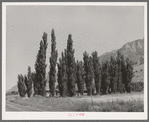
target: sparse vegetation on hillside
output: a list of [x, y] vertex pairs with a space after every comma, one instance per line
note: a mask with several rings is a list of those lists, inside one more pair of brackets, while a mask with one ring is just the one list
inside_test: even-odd
[[144, 90], [144, 82], [131, 82], [130, 85], [132, 91], [135, 92], [140, 92]]
[[18, 95], [18, 91], [10, 91], [12, 92], [8, 92], [7, 91], [6, 96], [13, 95]]
[[138, 65], [134, 66], [134, 72], [133, 70], [134, 74], [134, 75], [132, 79], [132, 82], [144, 82], [144, 64], [140, 65]]
[[125, 58], [129, 57], [131, 59], [129, 60], [133, 62], [133, 65], [140, 65], [144, 63], [144, 39], [140, 39], [130, 42], [127, 43], [120, 48], [120, 49], [109, 52], [106, 53], [100, 56], [99, 58], [101, 62], [103, 61], [105, 62], [106, 60], [110, 61], [110, 58], [111, 56], [115, 58], [117, 57], [117, 51], [121, 51], [119, 52], [124, 55], [124, 59]]

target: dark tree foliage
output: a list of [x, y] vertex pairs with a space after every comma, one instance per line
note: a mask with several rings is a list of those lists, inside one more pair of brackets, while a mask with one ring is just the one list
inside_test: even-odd
[[29, 65], [28, 70], [28, 75], [24, 77], [25, 79], [25, 83], [27, 91], [27, 96], [30, 97], [31, 97], [32, 91], [32, 81], [33, 83], [32, 78], [31, 67]]
[[84, 66], [85, 74], [85, 82], [87, 90], [88, 95], [92, 95], [93, 93], [92, 94], [94, 86], [93, 81], [94, 74], [93, 69], [93, 61], [91, 56], [90, 58], [86, 51], [83, 53]]
[[65, 80], [66, 84], [65, 85], [66, 89], [65, 87], [66, 91], [66, 96], [70, 96], [69, 90], [68, 87], [68, 72], [69, 70], [68, 65], [67, 52], [67, 48], [66, 50], [65, 48], [64, 53], [62, 53], [62, 58], [64, 63], [65, 62], [63, 66], [65, 68], [63, 68], [65, 72], [64, 71], [64, 75], [66, 71]]
[[85, 75], [85, 83], [87, 91], [88, 92], [89, 92], [88, 83], [89, 82], [88, 79], [88, 75], [87, 77], [88, 73], [88, 66], [89, 58], [89, 54], [85, 51], [83, 54], [84, 65]]
[[118, 66], [115, 59], [111, 56], [110, 65], [110, 85], [111, 91], [112, 93], [116, 93], [117, 91], [117, 85], [118, 71]]
[[63, 87], [62, 74], [62, 58], [59, 58], [58, 69], [57, 77], [58, 79], [57, 78], [59, 91], [60, 92], [60, 96], [63, 96]]
[[27, 86], [28, 88], [28, 79], [26, 75], [24, 75], [24, 83], [26, 88], [26, 92], [28, 96]]
[[140, 92], [144, 90], [144, 82], [140, 81], [141, 82], [132, 82], [129, 84], [131, 87], [131, 91], [136, 92]]
[[47, 41], [47, 35], [48, 34], [44, 33], [42, 39], [44, 40], [41, 40], [40, 44], [40, 48], [38, 52], [36, 61], [35, 65], [36, 75], [36, 81], [34, 86], [36, 86], [36, 91], [35, 95], [36, 94], [40, 95], [45, 96], [46, 79], [45, 74], [46, 76], [46, 65], [47, 67], [46, 62], [46, 54], [47, 44], [48, 46]]
[[126, 66], [125, 62], [126, 62], [123, 55], [121, 53], [121, 66], [122, 78], [122, 83], [125, 84], [126, 78]]
[[56, 39], [54, 29], [52, 29], [51, 36], [51, 50], [50, 65], [49, 80], [49, 88], [52, 96], [54, 96], [55, 92], [55, 88], [56, 76], [56, 67], [57, 61], [58, 53], [56, 49]]
[[125, 70], [124, 65], [122, 58], [123, 57], [121, 53], [119, 52], [121, 51], [118, 51], [117, 56], [117, 60], [118, 70], [116, 71], [118, 71], [117, 75], [118, 73], [117, 86], [117, 92], [123, 93], [124, 91], [125, 93], [125, 85], [123, 83], [123, 76], [125, 72], [124, 68]]
[[94, 77], [94, 73], [93, 64], [93, 60], [91, 56], [89, 57], [88, 68], [88, 77], [87, 75], [88, 79], [89, 83], [88, 81], [89, 90], [88, 95], [91, 95], [95, 93], [93, 92], [95, 88], [94, 87], [94, 81], [93, 83]]
[[118, 88], [117, 89], [118, 83], [118, 65], [116, 61], [114, 62], [116, 62], [115, 67], [115, 71], [114, 72], [115, 76], [113, 80], [114, 83], [112, 84], [114, 85], [113, 90], [113, 91], [111, 92], [116, 93]]
[[33, 95], [33, 96], [37, 93], [36, 80], [36, 74], [37, 73], [33, 72], [32, 71], [31, 76], [33, 84], [33, 92], [34, 90]]
[[94, 73], [95, 85], [97, 94], [100, 94], [101, 86], [101, 79], [102, 81], [101, 76], [101, 67], [99, 59], [97, 55], [97, 52], [96, 51], [92, 53], [93, 63]]
[[[88, 95], [93, 95], [94, 93], [95, 87], [97, 94], [103, 93], [102, 94], [114, 93], [118, 92], [122, 93], [126, 91], [129, 93], [133, 89], [130, 87], [134, 87], [133, 91], [137, 86], [141, 86], [138, 84], [131, 83], [133, 76], [133, 66], [132, 62], [131, 62], [128, 57], [125, 61], [124, 55], [121, 54], [120, 50], [118, 50], [116, 59], [114, 59], [111, 55], [111, 59], [108, 63], [108, 61], [102, 62], [101, 66], [100, 63], [99, 58], [96, 51], [93, 52], [91, 57], [90, 57], [86, 51], [83, 54], [83, 59], [84, 63], [80, 61], [75, 62], [74, 52], [75, 52], [73, 48], [73, 42], [71, 34], [68, 35], [67, 45], [67, 49], [65, 49], [63, 53], [62, 51], [62, 56], [63, 57], [59, 58], [59, 63], [57, 63], [58, 52], [56, 49], [56, 39], [54, 29], [52, 29], [51, 34], [51, 56], [49, 59], [50, 64], [49, 79], [49, 88], [52, 96], [56, 95], [55, 94], [56, 71], [56, 64], [58, 64], [58, 71], [57, 75], [58, 77], [57, 82], [58, 80], [58, 86], [60, 93], [61, 97], [71, 96], [75, 96], [76, 94], [76, 85], [77, 83], [79, 93], [83, 96], [84, 90], [84, 85], [85, 83]], [[31, 97], [32, 91], [32, 85], [33, 83], [34, 91], [34, 95], [40, 95], [45, 96], [46, 92], [46, 68], [47, 66], [46, 61], [47, 39], [47, 35], [48, 34], [44, 33], [40, 42], [40, 47], [38, 51], [35, 64], [35, 68], [36, 72], [31, 73], [31, 69], [32, 68], [28, 67], [28, 75], [23, 77], [22, 75], [18, 75], [18, 91], [20, 96], [23, 97], [27, 94], [28, 97]]]
[[104, 94], [108, 94], [109, 93], [110, 83], [110, 71], [109, 62], [107, 61], [103, 63], [102, 66], [102, 93]]
[[63, 51], [62, 54], [62, 58], [59, 58], [58, 71], [58, 75], [57, 73], [58, 77], [58, 82], [59, 86], [58, 84], [59, 88], [60, 94], [62, 97], [66, 97], [67, 95], [67, 89], [68, 91], [67, 82], [67, 72], [66, 67], [67, 69], [66, 64], [66, 55], [63, 54]]
[[133, 76], [133, 65], [131, 61], [130, 61], [128, 57], [126, 60], [126, 79], [125, 84], [126, 90], [128, 93], [131, 92], [131, 88], [130, 84], [132, 80]]
[[76, 90], [77, 83], [77, 62], [74, 62], [74, 73], [75, 85], [75, 92], [77, 89]]
[[63, 96], [66, 97], [64, 96], [69, 96], [69, 94], [68, 89], [69, 91], [68, 86], [68, 80], [67, 67], [67, 63], [66, 65], [67, 61], [66, 63], [67, 59], [66, 60], [67, 56], [66, 58], [67, 55], [65, 51], [65, 56], [62, 52], [62, 73], [63, 77], [62, 81], [64, 82], [63, 89]]
[[77, 69], [76, 73], [77, 81], [76, 79], [77, 82], [78, 90], [81, 95], [85, 94], [84, 93], [84, 70], [82, 61], [77, 61], [77, 65], [76, 68], [77, 66], [76, 70]]
[[22, 74], [20, 75], [18, 75], [18, 90], [19, 94], [21, 97], [25, 97], [26, 93], [26, 89], [24, 81], [24, 78]]
[[119, 50], [118, 50], [116, 59], [118, 66], [121, 65], [121, 54]]
[[68, 82], [68, 90], [69, 96], [75, 96], [76, 92], [75, 89], [76, 78], [75, 74], [76, 76], [75, 71], [75, 60], [74, 55], [73, 42], [71, 34], [69, 34], [67, 42], [67, 68]]

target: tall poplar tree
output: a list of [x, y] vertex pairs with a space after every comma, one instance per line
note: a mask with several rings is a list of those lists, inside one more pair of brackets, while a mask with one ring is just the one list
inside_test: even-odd
[[37, 86], [36, 79], [36, 73], [34, 72], [30, 73], [32, 74], [31, 77], [32, 75], [33, 87], [33, 96], [36, 95], [37, 91], [37, 88], [36, 84]]
[[82, 95], [84, 94], [84, 70], [82, 61], [77, 61], [77, 70], [76, 70], [77, 84], [79, 93]]
[[[126, 75], [126, 60], [124, 59], [124, 55], [121, 54], [121, 65], [122, 79], [122, 83], [125, 88]], [[124, 91], [123, 90], [123, 92], [124, 92]]]
[[51, 50], [50, 65], [49, 80], [49, 88], [52, 96], [54, 96], [55, 92], [55, 88], [56, 76], [56, 67], [57, 61], [58, 53], [56, 49], [56, 39], [54, 29], [52, 29], [51, 36]]
[[60, 96], [63, 96], [63, 86], [64, 84], [62, 78], [63, 78], [62, 73], [62, 58], [59, 58], [58, 69], [57, 78], [59, 91], [60, 92]]
[[27, 93], [28, 97], [31, 97], [32, 91], [32, 82], [33, 84], [32, 77], [31, 68], [32, 67], [28, 66], [28, 73], [26, 78], [28, 79], [24, 81], [28, 81], [26, 83]]
[[66, 64], [66, 57], [63, 53], [62, 51], [62, 58], [59, 58], [58, 69], [58, 75], [57, 73], [58, 77], [58, 82], [59, 86], [58, 84], [59, 88], [60, 94], [62, 97], [66, 97], [68, 95], [67, 91], [68, 93], [67, 89], [68, 91], [67, 82], [67, 72], [66, 67], [67, 69]]
[[110, 65], [110, 85], [111, 91], [112, 93], [116, 93], [117, 91], [117, 84], [118, 70], [118, 66], [115, 59], [111, 56]]
[[130, 84], [134, 75], [133, 72], [133, 65], [131, 61], [130, 61], [128, 57], [126, 60], [126, 79], [125, 84], [126, 90], [128, 93], [131, 92], [131, 88]]
[[70, 96], [75, 96], [76, 92], [75, 89], [76, 78], [75, 74], [76, 76], [75, 71], [75, 62], [74, 53], [73, 44], [72, 35], [70, 34], [68, 35], [67, 46], [67, 68], [68, 82], [68, 92]]
[[85, 82], [87, 90], [88, 95], [92, 95], [93, 93], [92, 92], [94, 87], [93, 84], [93, 76], [94, 78], [93, 69], [93, 62], [92, 57], [89, 57], [88, 53], [85, 51], [83, 54], [84, 65], [85, 75]]
[[102, 86], [103, 94], [108, 94], [110, 85], [110, 77], [109, 66], [109, 62], [107, 61], [103, 63], [102, 66]]
[[91, 56], [89, 57], [88, 68], [88, 79], [89, 83], [88, 81], [89, 85], [88, 83], [89, 89], [88, 95], [92, 95], [95, 93], [93, 91], [95, 90], [94, 81], [93, 83], [94, 75], [93, 62], [93, 60]]
[[117, 75], [118, 73], [117, 84], [117, 92], [123, 93], [124, 89], [123, 91], [124, 87], [123, 80], [122, 67], [122, 58], [121, 60], [122, 55], [119, 50], [117, 53], [117, 62], [118, 68], [117, 73], [118, 71]]
[[21, 97], [25, 97], [26, 93], [26, 89], [23, 75], [21, 74], [22, 75], [18, 75], [18, 81], [17, 85], [18, 83], [17, 87], [18, 85], [18, 90], [19, 94]]
[[93, 63], [94, 73], [95, 85], [97, 94], [100, 94], [101, 86], [101, 68], [99, 59], [96, 51], [92, 53]]
[[36, 61], [35, 65], [36, 75], [36, 80], [35, 84], [36, 84], [35, 86], [37, 91], [36, 91], [35, 95], [36, 94], [40, 95], [45, 96], [46, 88], [45, 90], [46, 86], [46, 66], [47, 68], [46, 59], [46, 54], [47, 44], [48, 46], [47, 41], [47, 35], [48, 34], [44, 33], [42, 39], [44, 39], [40, 41], [40, 48], [38, 52]]

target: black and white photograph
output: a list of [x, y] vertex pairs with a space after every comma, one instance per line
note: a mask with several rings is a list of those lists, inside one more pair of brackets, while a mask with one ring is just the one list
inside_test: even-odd
[[107, 2], [61, 2], [26, 2], [22, 3], [16, 2], [3, 2], [2, 5], [2, 119], [7, 120], [21, 120], [34, 119], [38, 120], [43, 119], [47, 120], [54, 119], [89, 119], [93, 120], [116, 119], [139, 119], [143, 120], [147, 119], [147, 33], [147, 2], [126, 2], [128, 3], [120, 2], [109, 3]]

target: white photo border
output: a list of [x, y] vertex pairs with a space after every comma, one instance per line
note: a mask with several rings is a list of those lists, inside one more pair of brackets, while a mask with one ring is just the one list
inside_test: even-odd
[[[147, 2], [2, 2], [2, 120], [74, 120], [101, 120], [147, 120], [148, 114], [148, 100], [147, 102], [148, 94], [147, 88], [148, 86], [148, 81], [147, 76], [148, 76], [147, 72], [148, 64], [147, 66], [148, 61], [147, 56], [147, 10]], [[6, 86], [6, 23], [5, 25], [6, 19], [6, 8], [9, 4], [10, 7], [11, 5], [14, 6], [14, 5], [18, 6], [22, 5], [27, 6], [38, 6], [40, 3], [40, 5], [59, 6], [144, 6], [144, 112], [82, 112], [86, 114], [85, 115], [84, 117], [76, 117], [78, 116], [72, 117], [68, 117], [67, 114], [70, 113], [78, 113], [76, 112], [6, 112]]]

